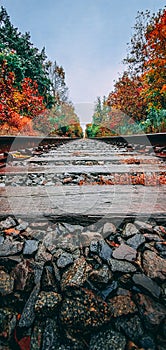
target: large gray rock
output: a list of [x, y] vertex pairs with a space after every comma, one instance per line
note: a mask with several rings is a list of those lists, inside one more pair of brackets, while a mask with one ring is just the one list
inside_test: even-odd
[[153, 226], [150, 224], [143, 221], [136, 220], [134, 223], [138, 229], [140, 229], [142, 231], [153, 232]]
[[147, 276], [153, 279], [159, 279], [163, 281], [165, 280], [166, 276], [166, 260], [162, 258], [154, 252], [149, 250], [148, 250], [144, 252], [143, 257], [143, 268]]
[[0, 257], [10, 256], [11, 255], [15, 255], [22, 252], [23, 248], [23, 242], [15, 241], [13, 241], [13, 242], [7, 239], [0, 245]]
[[136, 260], [137, 251], [131, 247], [125, 244], [121, 244], [119, 247], [114, 250], [112, 255], [113, 257], [114, 258], [120, 260], [132, 261]]
[[125, 350], [126, 348], [126, 340], [125, 336], [121, 334], [121, 333], [108, 328], [109, 329], [99, 331], [97, 334], [93, 335], [90, 341], [90, 345], [89, 349], [92, 350], [102, 350], [100, 349], [107, 350]]
[[1, 230], [11, 228], [16, 226], [17, 224], [15, 220], [11, 217], [9, 217], [4, 220], [0, 222], [0, 228]]
[[139, 233], [139, 231], [135, 225], [131, 223], [127, 223], [125, 227], [122, 232], [122, 237], [127, 238], [132, 237], [130, 236], [134, 236], [134, 235]]
[[23, 251], [23, 255], [32, 255], [36, 252], [38, 248], [39, 242], [35, 240], [26, 240], [25, 245]]
[[57, 263], [58, 268], [64, 268], [72, 264], [74, 260], [73, 261], [73, 257], [72, 254], [66, 252], [62, 252], [62, 253], [59, 258], [58, 258], [56, 263]]
[[133, 248], [137, 250], [140, 246], [141, 245], [145, 242], [145, 237], [141, 234], [139, 233], [135, 235], [127, 240], [126, 243]]
[[110, 222], [106, 222], [103, 227], [102, 232], [102, 234], [104, 238], [110, 236], [108, 235], [112, 235], [113, 233], [113, 236], [116, 232], [116, 228], [114, 224]]
[[40, 291], [40, 285], [36, 285], [30, 295], [29, 298], [26, 303], [21, 316], [19, 323], [19, 327], [24, 327], [28, 328], [31, 327], [34, 322], [35, 318], [35, 311], [34, 313], [35, 306], [38, 296], [38, 295]]
[[26, 230], [29, 225], [29, 223], [21, 220], [20, 221], [19, 225], [16, 226], [16, 229], [20, 231], [22, 231]]
[[112, 250], [109, 246], [103, 239], [101, 240], [95, 240], [93, 239], [90, 244], [90, 252], [98, 255], [103, 261], [108, 262], [109, 258], [110, 259], [112, 255]]
[[126, 261], [111, 259], [109, 259], [108, 263], [112, 272], [124, 272], [122, 273], [136, 272], [136, 267], [131, 263]]
[[104, 240], [100, 240], [98, 243], [98, 254], [101, 259], [106, 262], [108, 262], [112, 255], [112, 250], [109, 246]]
[[156, 298], [160, 298], [159, 297], [161, 293], [161, 288], [155, 282], [145, 275], [140, 273], [133, 275], [133, 282], [137, 285], [145, 289], [146, 290]]

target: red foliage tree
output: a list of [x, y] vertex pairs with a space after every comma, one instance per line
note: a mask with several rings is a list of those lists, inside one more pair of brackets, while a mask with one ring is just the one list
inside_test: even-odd
[[156, 109], [166, 108], [166, 82], [165, 77], [166, 55], [166, 10], [164, 10], [162, 14], [160, 12], [154, 20], [154, 22], [150, 24], [147, 28], [146, 35], [145, 34], [146, 39], [146, 43], [145, 48], [148, 53], [148, 59], [144, 65], [144, 72], [142, 76], [142, 83], [143, 85], [142, 94], [147, 104], [149, 109], [152, 107], [158, 108]]
[[122, 77], [115, 83], [114, 87], [114, 91], [110, 93], [108, 97], [107, 104], [111, 107], [115, 108], [117, 110], [121, 111], [127, 115], [128, 117], [132, 117], [135, 121], [142, 119], [142, 118], [145, 114], [146, 109], [146, 105], [142, 96], [141, 95], [142, 86], [139, 78], [130, 78], [127, 73], [124, 73]]
[[[26, 129], [26, 128], [32, 132], [32, 127], [30, 121], [32, 119], [46, 109], [43, 103], [43, 97], [39, 96], [37, 84], [29, 78], [25, 78], [22, 83], [20, 91], [15, 84], [15, 76], [13, 72], [8, 72], [7, 66], [7, 62], [4, 60], [1, 66], [0, 73], [0, 117], [1, 131], [5, 133], [6, 132], [17, 132]], [[26, 124], [29, 125], [27, 128]]]

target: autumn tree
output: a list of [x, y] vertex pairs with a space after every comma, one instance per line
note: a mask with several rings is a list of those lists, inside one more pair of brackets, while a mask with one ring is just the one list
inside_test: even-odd
[[144, 64], [144, 71], [142, 75], [142, 85], [143, 83], [142, 95], [147, 104], [149, 110], [154, 107], [158, 109], [162, 109], [162, 108], [166, 109], [166, 75], [165, 71], [166, 61], [166, 9], [161, 13], [160, 11], [154, 19], [153, 23], [150, 23], [147, 27], [146, 34], [145, 32], [146, 42], [145, 47], [148, 52], [148, 59]]
[[166, 54], [166, 9], [162, 10], [159, 10], [157, 14], [150, 15], [150, 11], [142, 12], [138, 12], [136, 19], [136, 23], [134, 27], [134, 33], [131, 39], [129, 46], [129, 51], [127, 57], [124, 62], [127, 66], [128, 75], [133, 79], [140, 77], [139, 78], [140, 82], [142, 86], [140, 98], [144, 98], [144, 102], [147, 107], [147, 111], [154, 107], [158, 109], [166, 108], [166, 78], [165, 74]]
[[16, 131], [21, 130], [25, 124], [29, 122], [34, 116], [40, 113], [46, 109], [43, 103], [43, 97], [39, 95], [37, 83], [33, 81], [29, 78], [25, 78], [21, 83], [21, 90], [17, 87], [15, 79], [15, 74], [12, 72], [8, 72], [7, 62], [5, 60], [1, 63], [0, 76], [0, 123], [2, 129], [9, 128], [13, 129]]
[[146, 104], [143, 97], [141, 96], [142, 86], [141, 78], [137, 77], [130, 78], [127, 72], [126, 71], [120, 79], [115, 83], [114, 87], [114, 91], [109, 94], [107, 102], [109, 106], [114, 108], [124, 113], [128, 116], [132, 118], [136, 121], [140, 120], [145, 117], [146, 111]]
[[44, 98], [45, 103], [49, 106], [51, 106], [53, 101], [50, 91], [51, 87], [51, 83], [49, 78], [47, 62], [46, 60], [47, 58], [44, 47], [41, 52], [31, 43], [30, 38], [30, 34], [26, 32], [25, 34], [20, 33], [19, 30], [12, 25], [9, 17], [5, 9], [1, 6], [0, 15], [0, 44], [1, 42], [0, 51], [2, 54], [6, 50], [15, 54], [15, 58], [13, 55], [10, 61], [11, 56], [8, 53], [7, 56], [9, 71], [14, 71], [16, 81], [19, 85], [23, 78], [30, 78], [36, 81], [38, 85], [39, 92]]
[[[116, 83], [115, 81], [114, 90], [109, 94], [107, 102], [109, 106], [117, 109], [123, 112], [135, 121], [142, 123], [141, 126], [144, 131], [149, 130], [153, 131], [160, 130], [159, 123], [164, 126], [164, 118], [166, 106], [166, 77], [165, 73], [166, 57], [166, 9], [158, 11], [157, 15], [150, 15], [149, 11], [138, 13], [136, 19], [136, 23], [134, 27], [134, 33], [131, 40], [127, 57], [124, 62], [127, 66], [126, 70]], [[155, 125], [155, 127], [150, 127], [149, 123]], [[157, 111], [152, 111], [151, 109], [155, 109]], [[161, 128], [164, 130], [165, 126]]]
[[32, 121], [32, 125], [35, 132], [39, 133], [39, 135], [46, 136], [50, 135], [54, 130], [52, 123], [51, 125], [49, 114], [50, 116], [50, 109], [46, 109], [41, 113], [38, 114], [40, 115], [35, 116]]

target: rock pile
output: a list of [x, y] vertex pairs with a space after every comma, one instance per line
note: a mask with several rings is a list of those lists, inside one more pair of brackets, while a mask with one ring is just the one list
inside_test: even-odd
[[166, 310], [166, 284], [165, 280], [166, 272], [166, 253], [165, 246], [166, 228], [153, 221], [147, 223], [136, 220], [132, 222], [124, 222], [118, 226], [108, 220], [96, 222], [87, 227], [63, 222], [28, 222], [12, 217], [7, 217], [0, 220], [0, 350], [7, 350], [70, 350], [74, 349], [107, 350], [130, 350], [134, 349], [161, 350], [166, 349], [166, 324], [165, 320]]

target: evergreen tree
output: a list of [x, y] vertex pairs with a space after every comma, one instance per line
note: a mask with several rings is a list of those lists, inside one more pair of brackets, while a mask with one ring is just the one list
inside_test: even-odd
[[[46, 60], [47, 56], [46, 56], [44, 47], [40, 52], [30, 41], [30, 34], [26, 32], [25, 34], [21, 34], [11, 23], [10, 18], [7, 13], [5, 9], [1, 6], [0, 15], [0, 43], [1, 41], [0, 51], [2, 55], [6, 55], [7, 62], [10, 70], [14, 72], [16, 78], [16, 82], [19, 86], [23, 78], [30, 78], [37, 82], [39, 92], [44, 98], [45, 103], [49, 106], [51, 106], [53, 102], [53, 99], [51, 95], [51, 82], [49, 78], [48, 70], [48, 66]], [[15, 61], [10, 59], [10, 53], [15, 54]]]

